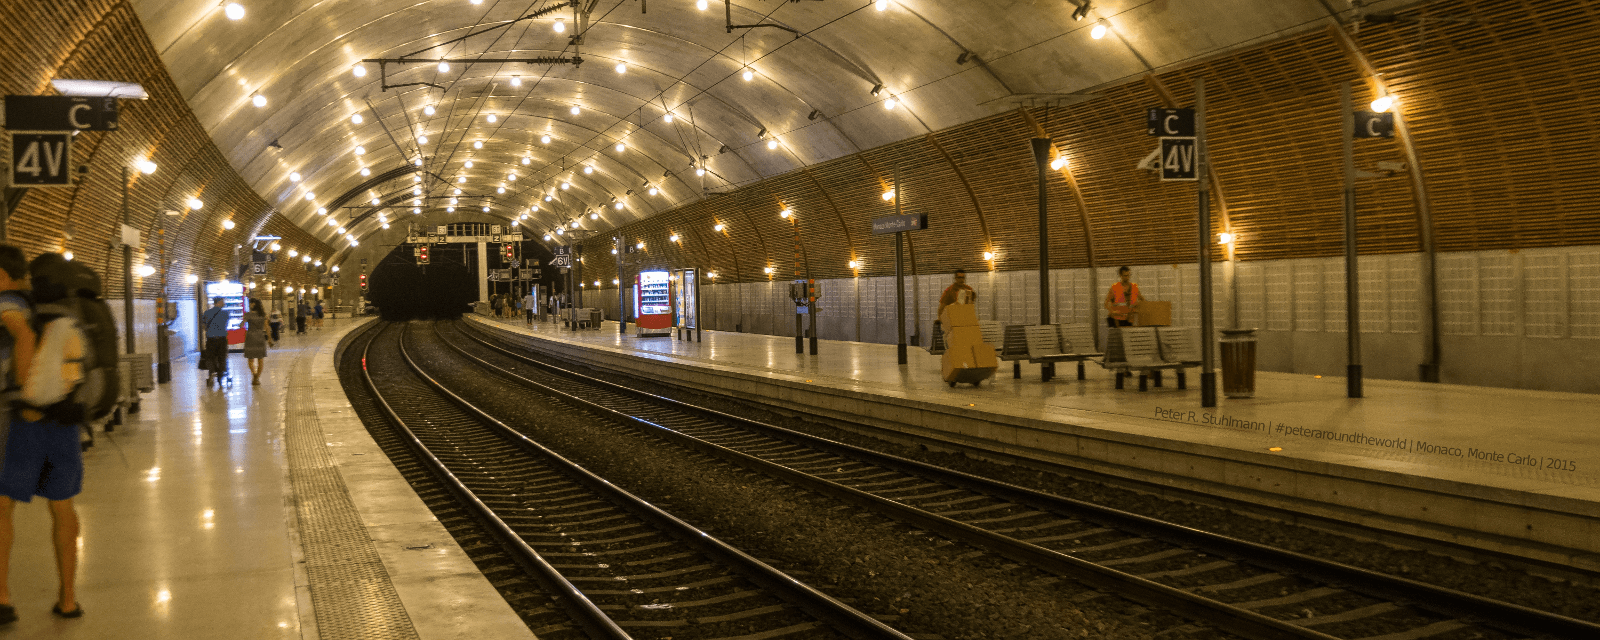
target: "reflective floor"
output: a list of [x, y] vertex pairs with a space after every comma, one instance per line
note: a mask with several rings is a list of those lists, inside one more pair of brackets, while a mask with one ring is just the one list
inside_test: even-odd
[[[1197, 369], [1189, 369], [1190, 389], [1180, 391], [1169, 371], [1164, 386], [1139, 393], [1135, 379], [1123, 390], [1115, 390], [1112, 374], [1090, 363], [1085, 381], [1078, 381], [1073, 364], [1057, 364], [1058, 378], [1041, 383], [1039, 365], [1022, 364], [1022, 378], [1013, 380], [1010, 362], [1002, 362], [993, 379], [979, 387], [948, 387], [940, 377], [940, 358], [912, 346], [906, 366], [897, 365], [895, 345], [821, 341], [818, 356], [796, 355], [794, 338], [707, 331], [700, 343], [619, 334], [613, 322], [598, 331], [563, 331], [550, 324], [535, 324], [531, 333], [716, 369], [859, 393], [940, 404], [949, 407], [1221, 447], [1506, 489], [1600, 502], [1600, 428], [1600, 395], [1518, 390], [1366, 379], [1364, 399], [1348, 399], [1345, 378], [1258, 372], [1256, 398], [1235, 400], [1220, 398], [1217, 408], [1201, 408]], [[501, 325], [530, 331], [522, 322], [503, 321]]]

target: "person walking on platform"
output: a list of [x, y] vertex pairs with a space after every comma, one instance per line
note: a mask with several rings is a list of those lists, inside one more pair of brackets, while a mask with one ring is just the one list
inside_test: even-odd
[[1112, 284], [1105, 300], [1104, 305], [1108, 312], [1107, 324], [1111, 327], [1132, 326], [1132, 322], [1129, 318], [1138, 302], [1143, 300], [1137, 284], [1131, 281], [1131, 269], [1125, 265], [1118, 270], [1119, 280]]
[[[31, 303], [26, 294], [28, 264], [23, 250], [8, 244], [0, 244], [0, 325], [5, 329], [0, 334], [0, 380], [6, 389], [15, 389], [25, 379], [33, 358], [36, 336], [31, 324], [32, 318]], [[10, 426], [10, 397], [4, 397], [0, 405], [0, 465], [3, 465], [3, 456]]]
[[295, 317], [296, 333], [300, 335], [306, 335], [308, 318], [311, 313], [311, 308], [308, 303], [302, 299], [297, 303], [296, 308]]
[[491, 296], [490, 302], [494, 317], [499, 320], [502, 316], [503, 302], [501, 294], [496, 294]]
[[225, 307], [226, 298], [218, 296], [213, 299], [213, 307], [202, 314], [201, 323], [205, 333], [205, 346], [201, 356], [200, 367], [208, 371], [206, 380], [208, 387], [223, 380], [227, 376], [228, 327], [231, 320], [231, 314]]
[[246, 337], [244, 345], [244, 355], [252, 375], [252, 385], [259, 386], [259, 378], [263, 369], [268, 347], [276, 343], [270, 338], [267, 325], [268, 321], [261, 301], [251, 298], [249, 309], [243, 320], [246, 327]]
[[325, 311], [321, 300], [317, 300], [315, 305], [312, 311], [312, 315], [314, 320], [314, 326], [318, 329], [322, 328]]
[[533, 292], [529, 291], [522, 299], [521, 305], [525, 316], [525, 324], [532, 325], [537, 308], [537, 299]]
[[[947, 287], [941, 295], [935, 317], [942, 313], [946, 307], [952, 304], [975, 304], [977, 299], [975, 290], [970, 286], [966, 284], [966, 272], [960, 268], [954, 272], [952, 284]], [[962, 292], [966, 292], [966, 300], [962, 300]]]
[[274, 343], [280, 339], [280, 333], [282, 326], [282, 318], [279, 310], [275, 308], [270, 314], [268, 323], [270, 328], [271, 339]]
[[[84, 361], [93, 346], [76, 323], [67, 322], [59, 332], [53, 328], [62, 323], [50, 323], [21, 384], [17, 418], [11, 422], [11, 431], [0, 467], [0, 625], [17, 620], [8, 584], [11, 549], [14, 535], [13, 514], [16, 502], [29, 503], [35, 495], [46, 498], [53, 522], [53, 540], [59, 580], [58, 599], [51, 612], [58, 617], [70, 619], [82, 617], [83, 609], [74, 598], [80, 524], [72, 499], [82, 490], [83, 468], [80, 426], [61, 416], [71, 414], [72, 394], [85, 378]], [[35, 291], [66, 291], [59, 281], [53, 283], [48, 270], [52, 261], [36, 259], [29, 266]], [[58, 254], [44, 254], [55, 257], [54, 264], [63, 263]]]

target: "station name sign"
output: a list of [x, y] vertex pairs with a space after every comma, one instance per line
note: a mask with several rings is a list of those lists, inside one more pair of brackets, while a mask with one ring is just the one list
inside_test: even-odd
[[872, 233], [877, 234], [884, 234], [918, 230], [927, 228], [927, 213], [915, 213], [910, 214], [877, 218], [872, 220]]

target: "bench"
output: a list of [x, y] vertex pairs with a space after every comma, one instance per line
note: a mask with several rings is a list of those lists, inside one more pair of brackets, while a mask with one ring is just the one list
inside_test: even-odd
[[1000, 351], [1000, 359], [1013, 361], [1013, 378], [1020, 378], [1020, 362], [1024, 360], [1042, 365], [1042, 379], [1048, 381], [1054, 377], [1054, 363], [1078, 361], [1078, 379], [1085, 379], [1083, 363], [1104, 355], [1094, 349], [1093, 326], [1065, 324], [1000, 326], [996, 323], [995, 330], [1004, 330]]
[[1005, 332], [1003, 323], [996, 321], [979, 321], [979, 325], [983, 340], [987, 343], [993, 345], [998, 353], [1003, 345]]
[[1094, 360], [1105, 355], [1096, 349], [1095, 340], [1095, 326], [1091, 324], [1057, 324], [1056, 326], [1061, 341], [1063, 353], [1071, 355], [1068, 359], [1077, 361], [1078, 377], [1079, 381], [1085, 379], [1085, 361]]
[[1020, 362], [1028, 359], [1028, 344], [1026, 331], [1027, 325], [1007, 325], [1002, 327], [1003, 331], [1001, 340], [995, 343], [998, 347], [998, 356], [1001, 361], [1013, 361], [1013, 379], [1020, 379], [1021, 375]]
[[[1161, 386], [1160, 372], [1165, 369], [1176, 369], [1180, 389], [1186, 388], [1186, 378], [1184, 368], [1198, 365], [1198, 356], [1194, 361], [1169, 359], [1162, 349], [1162, 339], [1156, 327], [1120, 327], [1111, 329], [1105, 357], [1099, 362], [1103, 367], [1116, 373], [1115, 389], [1124, 389], [1124, 377], [1137, 371], [1139, 378], [1139, 388], [1141, 392], [1148, 390], [1148, 380], [1153, 374], [1156, 386]], [[1168, 328], [1167, 342], [1172, 346], [1165, 351], [1187, 357], [1190, 353], [1182, 351], [1186, 344], [1191, 347], [1197, 343], [1191, 330], [1173, 329]]]

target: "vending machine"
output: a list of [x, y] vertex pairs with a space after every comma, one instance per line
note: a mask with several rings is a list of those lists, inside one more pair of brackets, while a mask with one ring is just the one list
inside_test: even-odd
[[[211, 308], [211, 301], [218, 296], [225, 298], [224, 307], [229, 312], [228, 341], [230, 350], [242, 350], [246, 332], [243, 326], [243, 320], [247, 307], [244, 284], [235, 282], [221, 281], [219, 282], [205, 282], [205, 298], [202, 302], [200, 313]], [[204, 328], [199, 332], [204, 336]]]
[[673, 324], [672, 285], [668, 271], [642, 271], [636, 277], [634, 313], [635, 317], [636, 335], [640, 337], [657, 336], [670, 336]]

